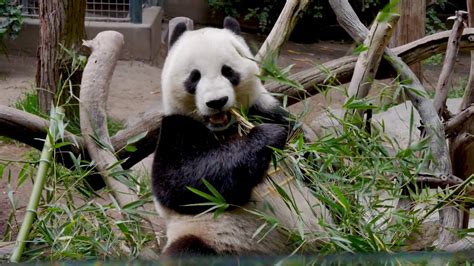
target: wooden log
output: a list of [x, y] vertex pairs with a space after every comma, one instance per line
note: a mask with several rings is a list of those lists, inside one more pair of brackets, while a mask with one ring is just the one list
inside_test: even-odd
[[256, 56], [256, 61], [261, 61], [265, 58], [270, 55], [278, 55], [280, 49], [283, 44], [288, 38], [293, 29], [302, 13], [306, 8], [310, 1], [308, 0], [287, 0], [280, 14], [271, 31], [264, 42], [261, 46]]
[[[111, 139], [112, 147], [117, 151], [117, 155], [120, 160], [126, 160], [122, 165], [124, 169], [128, 169], [146, 157], [154, 151], [158, 138], [159, 127], [162, 114], [157, 110], [153, 110], [139, 117], [141, 119], [116, 133]], [[10, 107], [0, 105], [0, 135], [13, 139], [39, 150], [42, 148], [43, 143], [41, 140], [46, 136], [46, 130], [49, 126], [49, 121], [29, 113]], [[68, 153], [70, 152], [77, 156], [81, 155], [84, 160], [90, 160], [90, 156], [84, 146], [83, 138], [66, 131], [64, 140], [73, 144], [61, 147], [57, 153], [64, 156], [57, 156], [57, 160], [67, 167], [74, 166]], [[147, 132], [146, 136], [134, 144], [137, 149], [134, 153], [124, 149], [128, 140], [144, 132]]]
[[[273, 83], [269, 83], [264, 86], [271, 92], [288, 95], [288, 101], [290, 105], [299, 102], [302, 98], [315, 95], [327, 89], [329, 85], [336, 83], [347, 83], [351, 79], [357, 58], [356, 56], [346, 56], [322, 64], [294, 74], [290, 75], [289, 78], [298, 82], [303, 85], [303, 91], [284, 84]], [[446, 50], [447, 42], [451, 32], [449, 31], [442, 32], [427, 36], [421, 39], [399, 47], [394, 48], [391, 50], [407, 64], [421, 61]], [[460, 42], [460, 50], [470, 50], [474, 49], [474, 42], [470, 41], [474, 38], [474, 29], [465, 29]], [[380, 79], [397, 76], [393, 68], [386, 61], [382, 61], [376, 76], [376, 78]]]
[[[123, 173], [123, 169], [114, 153], [115, 151], [110, 139], [107, 126], [107, 122], [106, 105], [110, 83], [119, 55], [124, 43], [123, 35], [115, 31], [105, 31], [100, 33], [92, 40], [84, 41], [84, 45], [90, 48], [92, 52], [84, 69], [81, 85], [80, 102], [80, 123], [85, 146], [109, 189], [120, 207], [138, 200], [137, 193], [124, 183], [118, 180], [127, 180], [127, 178]], [[148, 218], [142, 216], [143, 220], [141, 224], [142, 231], [149, 233], [153, 237], [155, 237], [152, 224]], [[124, 212], [122, 215], [126, 216]]]
[[455, 60], [457, 56], [459, 49], [459, 44], [464, 28], [465, 23], [468, 17], [467, 12], [461, 11], [456, 11], [456, 16], [452, 31], [448, 41], [448, 46], [445, 57], [443, 65], [436, 88], [434, 100], [434, 105], [437, 112], [440, 116], [447, 118], [444, 114], [446, 109], [446, 102], [448, 94], [449, 89], [448, 85], [451, 80], [452, 74], [454, 67]]
[[111, 143], [107, 127], [106, 103], [111, 78], [117, 61], [119, 53], [124, 43], [123, 37], [120, 33], [112, 31], [100, 32], [93, 40], [83, 42], [88, 47], [93, 51], [84, 70], [81, 86], [80, 105], [80, 122], [85, 146], [99, 171], [101, 171], [107, 185], [111, 190], [120, 206], [137, 200], [135, 193], [125, 185], [114, 178], [111, 173], [124, 171], [118, 163], [113, 151], [115, 151]]

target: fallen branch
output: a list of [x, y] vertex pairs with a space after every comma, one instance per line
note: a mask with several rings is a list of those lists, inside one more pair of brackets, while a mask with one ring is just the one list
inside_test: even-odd
[[[327, 89], [327, 85], [332, 85], [336, 82], [344, 84], [351, 80], [357, 59], [357, 56], [346, 56], [316, 66], [291, 75], [289, 79], [299, 82], [303, 87], [303, 91], [284, 84], [273, 83], [269, 83], [265, 85], [268, 90], [275, 93], [280, 93], [288, 96], [289, 104], [294, 104], [298, 102], [303, 98], [315, 95]], [[448, 39], [450, 35], [450, 31], [446, 31], [430, 35], [405, 45], [391, 49], [395, 55], [400, 57], [408, 65], [424, 60], [436, 54], [443, 53], [446, 49]], [[470, 50], [474, 49], [474, 43], [469, 39], [474, 39], [474, 29], [465, 29], [460, 42], [460, 50]], [[378, 72], [376, 78], [381, 79], [396, 76], [396, 73], [390, 65], [386, 62], [382, 61]]]
[[417, 184], [420, 186], [427, 186], [431, 188], [443, 188], [460, 185], [464, 182], [462, 179], [456, 176], [452, 175], [445, 176], [432, 174], [428, 173], [420, 173], [416, 179]]
[[[462, 110], [466, 108], [470, 105], [474, 103], [474, 51], [471, 51], [470, 56], [471, 61], [470, 64], [470, 71], [468, 80], [465, 91], [463, 97], [463, 101], [460, 107], [461, 111]], [[474, 25], [474, 1], [472, 0], [467, 0], [468, 22], [468, 27], [473, 29]]]
[[[81, 85], [80, 102], [80, 123], [85, 145], [98, 170], [103, 177], [106, 184], [120, 207], [138, 200], [136, 192], [119, 180], [127, 181], [127, 177], [123, 173], [123, 169], [114, 154], [114, 149], [110, 140], [107, 125], [106, 105], [110, 81], [117, 62], [120, 51], [124, 43], [123, 35], [114, 31], [105, 31], [100, 33], [92, 40], [84, 42], [84, 45], [90, 48], [92, 52], [84, 69]], [[155, 237], [152, 224], [147, 218], [143, 217], [141, 225], [143, 232], [148, 232], [151, 236]], [[148, 223], [149, 227], [145, 226], [145, 222]]]
[[[107, 126], [106, 103], [110, 81], [118, 59], [118, 55], [124, 43], [122, 35], [116, 32], [110, 31], [100, 32], [93, 40], [83, 42], [85, 46], [89, 47], [92, 51], [87, 64], [84, 70], [81, 84], [80, 103], [80, 123], [85, 145], [91, 157], [104, 178], [105, 182], [121, 207], [128, 203], [136, 201], [135, 193], [122, 183], [116, 180], [110, 173], [123, 171], [120, 165], [115, 164], [118, 162], [114, 155], [114, 150], [109, 138]], [[109, 168], [114, 165], [116, 166], [111, 169]]]

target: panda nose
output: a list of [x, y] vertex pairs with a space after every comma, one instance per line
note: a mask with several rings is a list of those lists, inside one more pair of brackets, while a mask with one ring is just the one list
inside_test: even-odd
[[219, 110], [221, 110], [227, 102], [228, 100], [228, 96], [224, 96], [224, 97], [206, 102], [206, 105], [211, 108]]

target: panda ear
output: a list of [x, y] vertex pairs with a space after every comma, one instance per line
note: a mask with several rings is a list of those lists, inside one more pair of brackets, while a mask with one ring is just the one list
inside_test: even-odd
[[224, 20], [223, 26], [225, 30], [226, 29], [227, 29], [233, 32], [238, 35], [240, 35], [241, 31], [239, 22], [234, 18], [229, 16], [227, 16]]
[[186, 23], [185, 22], [181, 22], [177, 24], [176, 24], [172, 30], [171, 34], [169, 38], [169, 43], [168, 48], [171, 48], [173, 45], [179, 38], [187, 29]]

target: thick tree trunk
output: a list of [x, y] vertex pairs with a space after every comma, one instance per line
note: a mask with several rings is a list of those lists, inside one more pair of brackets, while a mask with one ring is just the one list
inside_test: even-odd
[[[70, 59], [64, 49], [77, 52], [81, 49], [81, 43], [85, 36], [84, 24], [86, 0], [44, 0], [39, 1], [40, 35], [40, 43], [37, 54], [38, 58], [36, 78], [36, 86], [38, 89], [38, 95], [40, 110], [45, 113], [48, 114], [52, 103], [58, 99], [55, 98], [58, 93], [60, 80], [69, 77], [66, 70], [70, 63]], [[64, 91], [59, 102], [64, 103], [66, 99], [75, 99], [69, 95], [70, 89]], [[66, 116], [70, 116], [71, 112], [69, 106], [78, 109], [77, 105], [70, 101], [68, 106], [66, 106]], [[78, 85], [81, 78], [80, 75], [71, 77], [72, 84]], [[73, 86], [72, 90], [74, 94], [78, 94], [79, 86]], [[79, 111], [71, 111], [77, 114]]]
[[[391, 41], [391, 47], [395, 47], [403, 45], [419, 39], [425, 36], [426, 6], [426, 0], [399, 0], [397, 8], [400, 15], [400, 19], [399, 20]], [[422, 81], [422, 72], [421, 63], [411, 64], [410, 67], [420, 80]]]

